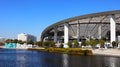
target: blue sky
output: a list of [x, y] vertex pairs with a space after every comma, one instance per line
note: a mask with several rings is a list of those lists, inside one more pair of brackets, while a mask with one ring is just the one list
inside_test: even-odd
[[76, 16], [87, 14], [99, 12], [115, 10], [120, 10], [120, 0], [0, 0], [0, 37], [9, 38], [14, 39], [15, 37], [16, 39], [18, 34], [23, 33], [31, 34], [36, 36], [38, 40], [40, 39], [40, 35], [43, 30], [48, 26], [64, 19], [65, 19]]

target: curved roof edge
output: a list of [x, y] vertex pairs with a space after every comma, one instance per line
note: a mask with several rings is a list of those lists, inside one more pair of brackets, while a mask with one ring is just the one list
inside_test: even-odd
[[120, 10], [114, 10], [112, 11], [108, 11], [95, 13], [88, 14], [79, 16], [76, 16], [71, 18], [65, 19], [61, 21], [55, 23], [49, 26], [43, 31], [41, 35], [41, 40], [44, 36], [42, 35], [46, 34], [44, 33], [51, 29], [60, 24], [66, 23], [72, 21], [78, 20], [91, 17], [94, 17], [106, 15], [118, 14], [119, 13], [120, 15]]

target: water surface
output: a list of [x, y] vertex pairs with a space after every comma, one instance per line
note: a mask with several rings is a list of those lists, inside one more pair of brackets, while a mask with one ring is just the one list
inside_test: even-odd
[[54, 53], [42, 52], [34, 51], [26, 50], [6, 49], [0, 49], [0, 67], [120, 67], [120, 58], [118, 57], [101, 56], [77, 56], [64, 54]]

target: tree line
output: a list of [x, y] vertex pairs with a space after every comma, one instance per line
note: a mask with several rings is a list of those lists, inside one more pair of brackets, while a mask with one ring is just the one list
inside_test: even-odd
[[[52, 41], [48, 41], [42, 42], [44, 41], [39, 41], [33, 42], [32, 40], [26, 41], [28, 42], [24, 41], [15, 39], [8, 39], [4, 42], [7, 43], [14, 43], [25, 44], [23, 43], [29, 44], [36, 45], [40, 47], [56, 47], [55, 43], [56, 45], [56, 43]], [[81, 42], [81, 46], [85, 46], [92, 45], [90, 46], [94, 47], [98, 44], [100, 44], [101, 47], [104, 47], [105, 43], [105, 40], [101, 39], [100, 40], [96, 39], [92, 39], [90, 40], [82, 40]], [[80, 47], [78, 41], [76, 40], [71, 40], [68, 42], [68, 46], [71, 48], [73, 48]], [[116, 47], [118, 43], [115, 41], [112, 42], [113, 47]], [[0, 46], [3, 45], [5, 44], [2, 42], [0, 42]], [[63, 44], [61, 43], [60, 47], [63, 48]]]

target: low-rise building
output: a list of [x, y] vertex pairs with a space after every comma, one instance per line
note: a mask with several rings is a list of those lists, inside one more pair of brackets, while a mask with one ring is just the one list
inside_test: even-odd
[[0, 42], [3, 42], [4, 43], [6, 39], [1, 37], [0, 38]]
[[33, 35], [22, 33], [20, 34], [18, 34], [18, 40], [27, 41], [25, 42], [30, 41], [36, 42], [34, 41], [36, 41], [36, 37]]

